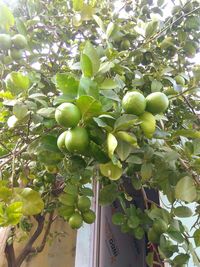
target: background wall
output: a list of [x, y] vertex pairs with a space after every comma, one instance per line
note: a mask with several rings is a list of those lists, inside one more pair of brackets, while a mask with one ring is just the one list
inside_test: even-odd
[[[37, 254], [30, 257], [27, 261], [23, 263], [21, 267], [37, 267], [35, 266], [42, 267], [75, 267], [75, 260], [76, 238], [76, 231], [72, 230], [63, 220], [59, 219], [53, 223], [51, 231], [55, 236], [50, 239], [46, 245], [42, 253]], [[7, 267], [6, 259], [3, 253], [0, 256], [0, 267]], [[22, 248], [24, 243], [16, 243], [15, 246], [17, 255]], [[40, 244], [41, 238], [36, 244]], [[1, 238], [1, 232], [0, 235]]]

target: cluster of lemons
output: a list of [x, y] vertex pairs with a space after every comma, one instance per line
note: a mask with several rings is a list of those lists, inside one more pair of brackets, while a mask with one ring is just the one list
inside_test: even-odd
[[64, 192], [59, 198], [62, 205], [60, 208], [61, 217], [62, 215], [66, 221], [67, 220], [69, 224], [72, 229], [78, 229], [82, 226], [83, 222], [87, 223], [88, 224], [92, 224], [95, 220], [96, 216], [93, 210], [90, 209], [91, 205], [91, 202], [88, 196], [81, 196], [76, 192], [71, 191], [69, 192]]
[[[27, 46], [27, 40], [24, 35], [18, 34], [15, 35], [11, 37], [10, 35], [5, 33], [1, 33], [0, 36], [0, 49], [3, 53], [4, 55], [2, 59], [4, 61], [2, 62], [7, 63], [5, 61], [9, 59], [16, 60], [18, 60], [22, 58], [23, 48], [24, 50]], [[6, 51], [6, 55], [5, 53]]]
[[169, 102], [168, 98], [167, 97], [164, 93], [160, 92], [155, 92], [150, 94], [145, 98], [140, 92], [136, 91], [131, 91], [133, 92], [127, 92], [123, 98], [122, 101], [122, 106], [125, 112], [129, 114], [133, 114], [138, 116], [141, 122], [140, 126], [144, 134], [147, 138], [152, 138], [156, 128], [156, 121], [154, 115], [161, 113], [163, 113], [168, 108]]
[[60, 105], [56, 108], [55, 115], [55, 119], [59, 125], [63, 127], [68, 128], [69, 129], [65, 131], [58, 137], [57, 144], [59, 149], [64, 152], [69, 152], [73, 153], [82, 154], [86, 151], [89, 145], [89, 138], [87, 130], [85, 128], [78, 126], [82, 116], [80, 111], [78, 107], [75, 105], [71, 103], [64, 103]]

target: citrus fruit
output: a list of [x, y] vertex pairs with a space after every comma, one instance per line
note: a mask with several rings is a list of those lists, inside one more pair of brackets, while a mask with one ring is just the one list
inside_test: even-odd
[[61, 133], [58, 138], [57, 141], [57, 145], [59, 149], [63, 152], [67, 152], [67, 151], [65, 144], [65, 139], [67, 131], [66, 131], [62, 133]]
[[91, 206], [91, 202], [89, 198], [85, 196], [80, 196], [78, 200], [77, 206], [80, 211], [83, 212], [89, 210], [90, 206]]
[[27, 46], [27, 42], [26, 38], [22, 35], [21, 34], [17, 34], [13, 36], [12, 39], [11, 38], [13, 44], [15, 48], [19, 49], [23, 49]]
[[5, 50], [10, 49], [12, 44], [10, 35], [6, 34], [0, 34], [0, 50]]
[[65, 127], [69, 128], [77, 126], [81, 118], [81, 114], [80, 111], [74, 104], [70, 103], [64, 103], [57, 107], [57, 108], [55, 112], [55, 118], [58, 124], [64, 127]]
[[87, 149], [89, 145], [89, 137], [86, 129], [84, 128], [79, 127], [75, 127], [67, 131], [65, 139], [65, 143], [66, 147], [67, 148], [69, 152], [74, 153], [84, 153]]
[[175, 90], [174, 89], [173, 87], [169, 87], [164, 91], [165, 95], [169, 96], [170, 95], [175, 95], [179, 93]]
[[142, 121], [140, 125], [140, 126], [144, 134], [147, 138], [152, 138], [154, 131], [155, 133], [156, 126], [156, 122], [155, 118], [151, 113], [147, 112], [144, 113], [138, 118]]
[[125, 50], [129, 48], [130, 48], [131, 44], [129, 40], [127, 39], [126, 39], [122, 41], [121, 44], [121, 48]]
[[138, 115], [142, 114], [145, 110], [146, 106], [146, 102], [145, 98], [141, 93], [134, 91], [132, 92], [130, 92], [126, 93], [122, 100], [122, 106], [125, 112], [131, 114]]
[[71, 228], [74, 229], [78, 229], [82, 226], [83, 222], [82, 216], [77, 212], [76, 212], [70, 217], [68, 222]]
[[179, 84], [183, 86], [185, 85], [185, 79], [180, 75], [178, 75], [174, 77], [175, 80], [177, 84]]
[[87, 224], [92, 224], [95, 220], [96, 219], [96, 215], [95, 215], [94, 211], [90, 210], [87, 211], [82, 213], [82, 215], [84, 222], [89, 223]]
[[156, 219], [153, 224], [153, 227], [152, 227], [156, 233], [160, 234], [160, 235], [165, 232], [167, 231], [168, 227], [167, 223], [162, 219], [160, 218], [158, 219]]
[[169, 101], [167, 97], [164, 93], [160, 92], [155, 92], [150, 94], [146, 97], [146, 101], [147, 107], [146, 105], [146, 110], [154, 114], [157, 114], [165, 111], [167, 108], [169, 104]]
[[11, 49], [10, 51], [9, 49], [9, 56], [14, 60], [18, 60], [22, 58], [22, 51], [20, 50], [15, 49]]

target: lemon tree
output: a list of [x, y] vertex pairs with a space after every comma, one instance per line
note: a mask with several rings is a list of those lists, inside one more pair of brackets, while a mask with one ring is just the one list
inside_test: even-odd
[[[53, 223], [59, 217], [68, 223], [71, 228], [77, 230], [86, 224], [94, 223], [96, 218], [93, 202], [94, 193], [91, 188], [94, 182], [100, 183], [99, 201], [100, 205], [109, 205], [117, 200], [121, 206], [121, 211], [113, 214], [112, 222], [124, 232], [133, 235], [135, 239], [141, 239], [147, 235], [149, 252], [146, 259], [148, 266], [162, 266], [164, 261], [173, 266], [184, 266], [190, 261], [193, 266], [200, 266], [200, 259], [196, 250], [200, 245], [200, 132], [199, 128], [200, 122], [199, 111], [200, 65], [196, 64], [196, 55], [199, 51], [200, 29], [200, 5], [198, 0], [176, 0], [171, 8], [168, 0], [114, 1], [76, 1], [57, 0], [53, 1], [29, 1], [19, 0], [15, 6], [7, 6], [0, 0], [0, 170], [0, 228], [9, 226], [12, 230], [5, 248], [8, 266], [20, 267], [30, 254], [42, 251]], [[147, 187], [162, 193], [168, 201], [167, 206], [155, 202], [148, 198]], [[138, 208], [126, 190], [127, 182], [141, 197], [144, 209]], [[22, 253], [15, 250], [15, 240], [19, 229], [27, 238]], [[183, 218], [194, 217], [194, 222], [190, 224], [191, 231], [184, 223]], [[40, 235], [45, 226], [44, 243], [39, 244]], [[31, 224], [36, 221], [36, 230]], [[190, 202], [194, 208], [190, 209]]]

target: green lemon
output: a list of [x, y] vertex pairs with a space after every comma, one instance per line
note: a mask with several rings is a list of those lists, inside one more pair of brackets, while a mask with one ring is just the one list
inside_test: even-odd
[[61, 133], [58, 138], [57, 141], [57, 145], [59, 149], [63, 152], [67, 152], [67, 151], [65, 144], [65, 139], [67, 131], [66, 131], [62, 133]]
[[75, 127], [75, 128], [68, 130], [66, 134], [65, 141], [65, 145], [69, 152], [74, 153], [79, 153], [81, 154], [88, 150], [89, 142], [89, 137], [86, 129], [84, 128], [79, 127]]
[[10, 49], [12, 44], [10, 35], [6, 34], [0, 34], [0, 50], [6, 50]]
[[183, 86], [185, 85], [185, 79], [180, 75], [178, 75], [174, 77], [175, 80], [177, 84], [179, 84]]
[[74, 229], [78, 229], [82, 226], [83, 222], [82, 216], [77, 212], [76, 212], [70, 217], [68, 222], [71, 228]]
[[13, 36], [12, 39], [11, 38], [13, 44], [15, 48], [19, 49], [23, 49], [27, 46], [27, 42], [26, 38], [22, 35], [21, 34], [17, 34]]
[[145, 98], [141, 93], [134, 91], [132, 92], [130, 92], [126, 93], [122, 100], [122, 106], [125, 112], [131, 114], [137, 115], [141, 115], [145, 110], [146, 106], [146, 102]]
[[168, 107], [169, 103], [169, 101], [167, 97], [164, 93], [160, 92], [155, 92], [150, 94], [146, 97], [146, 101], [147, 107], [146, 105], [146, 110], [152, 113], [152, 114], [156, 114], [164, 112]]
[[88, 223], [86, 224], [91, 224], [95, 221], [96, 217], [95, 213], [93, 212], [95, 211], [89, 210], [87, 211], [82, 213], [82, 215], [84, 222]]
[[85, 196], [81, 196], [78, 198], [78, 202], [77, 205], [78, 209], [82, 212], [89, 210], [90, 206], [91, 206], [91, 202], [89, 198]]
[[155, 118], [151, 113], [147, 112], [144, 113], [138, 118], [142, 121], [140, 125], [141, 128], [144, 133], [144, 135], [148, 138], [152, 138], [154, 131], [155, 133], [156, 126], [156, 122]]
[[64, 103], [57, 107], [57, 108], [55, 112], [55, 118], [58, 124], [64, 127], [70, 128], [73, 127], [77, 126], [81, 118], [81, 114], [79, 109], [74, 104], [70, 103]]

